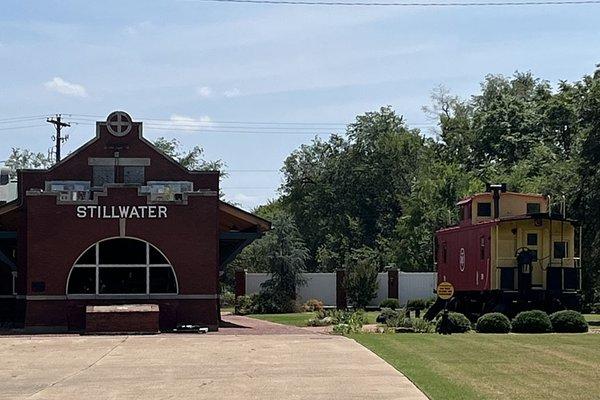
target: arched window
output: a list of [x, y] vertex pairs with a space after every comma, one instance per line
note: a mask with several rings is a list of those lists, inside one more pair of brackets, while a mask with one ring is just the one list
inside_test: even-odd
[[178, 286], [174, 271], [169, 261], [158, 249], [149, 243], [141, 240], [129, 238], [115, 238], [99, 242], [88, 249], [78, 258], [70, 273], [67, 285], [67, 295], [139, 295], [162, 294], [178, 294]]

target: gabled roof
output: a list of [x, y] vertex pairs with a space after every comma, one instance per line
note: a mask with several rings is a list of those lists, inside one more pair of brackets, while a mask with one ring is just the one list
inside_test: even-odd
[[265, 232], [271, 229], [271, 222], [244, 210], [222, 201], [219, 201], [219, 209], [220, 231], [252, 231]]

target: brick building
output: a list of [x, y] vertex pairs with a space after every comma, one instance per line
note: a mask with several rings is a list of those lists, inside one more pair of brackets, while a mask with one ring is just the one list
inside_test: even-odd
[[48, 170], [22, 170], [18, 172], [18, 199], [0, 206], [0, 316], [26, 328], [59, 329], [75, 331], [85, 328], [85, 306], [125, 304], [158, 304], [161, 330], [171, 329], [180, 324], [196, 324], [218, 329], [219, 274], [241, 249], [270, 228], [269, 222], [219, 200], [219, 171], [189, 171], [156, 148], [142, 136], [142, 122], [133, 122], [125, 112], [114, 112], [104, 121], [96, 123], [96, 137]]

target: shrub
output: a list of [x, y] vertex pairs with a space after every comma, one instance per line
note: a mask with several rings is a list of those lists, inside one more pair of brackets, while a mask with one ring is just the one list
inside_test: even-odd
[[[463, 333], [468, 332], [471, 328], [471, 324], [468, 318], [464, 314], [453, 312], [448, 313], [448, 331], [451, 333]], [[442, 317], [440, 317], [437, 322], [436, 327], [436, 332], [440, 332], [441, 327], [442, 323]]]
[[412, 319], [408, 317], [399, 317], [396, 322], [398, 322], [393, 326], [397, 327], [408, 328], [413, 328], [413, 319]]
[[309, 299], [308, 301], [303, 304], [302, 308], [304, 312], [310, 312], [321, 311], [324, 309], [324, 305], [322, 301], [318, 299]]
[[241, 296], [237, 297], [235, 301], [234, 312], [237, 315], [244, 315], [251, 314], [255, 312], [255, 308], [256, 294], [249, 295]]
[[333, 328], [333, 332], [337, 334], [343, 334], [356, 333], [361, 332], [363, 326], [366, 321], [366, 315], [361, 311], [356, 311], [358, 312], [343, 314], [345, 317], [348, 316], [347, 320], [339, 321]]
[[510, 321], [507, 316], [501, 313], [488, 313], [480, 317], [477, 321], [476, 328], [477, 332], [482, 333], [507, 333], [511, 330], [511, 325]]
[[351, 254], [347, 257], [345, 264], [347, 273], [345, 279], [347, 296], [353, 306], [359, 309], [365, 308], [369, 303], [377, 294], [378, 286], [377, 278], [378, 272], [378, 256], [375, 251], [366, 247], [353, 250]]
[[427, 300], [425, 299], [412, 299], [414, 300], [409, 300], [407, 303], [407, 308], [411, 310], [422, 310], [428, 307], [427, 304]]
[[377, 315], [376, 322], [378, 323], [385, 324], [389, 321], [387, 320], [397, 319], [399, 316], [399, 312], [393, 309], [389, 308], [383, 308], [378, 316]]
[[360, 327], [367, 323], [367, 318], [366, 313], [362, 310], [356, 310], [358, 311], [351, 312], [347, 311], [343, 311], [340, 313], [339, 322], [343, 323], [347, 323], [351, 325], [360, 325]]
[[367, 321], [366, 315], [361, 309], [355, 312], [332, 309], [330, 310], [324, 310], [318, 311], [315, 317], [310, 319], [307, 324], [310, 326], [321, 326], [341, 324], [360, 324], [361, 328]]
[[398, 299], [392, 298], [387, 298], [381, 302], [380, 307], [382, 310], [386, 308], [389, 309], [396, 310], [400, 308], [400, 305]]
[[524, 311], [519, 313], [512, 321], [512, 328], [513, 332], [522, 333], [545, 333], [552, 332], [552, 324], [550, 319], [545, 312], [538, 310], [533, 310], [531, 311]]
[[235, 295], [233, 292], [229, 291], [223, 291], [225, 292], [221, 293], [220, 300], [221, 307], [231, 307], [235, 305]]
[[434, 333], [436, 328], [434, 324], [430, 322], [423, 319], [417, 318], [411, 320], [412, 326], [412, 327], [416, 333]]
[[351, 329], [350, 325], [346, 324], [338, 324], [333, 326], [333, 333], [336, 334], [342, 334], [340, 335], [352, 333], [352, 329]]
[[550, 319], [554, 332], [569, 333], [582, 333], [588, 331], [588, 324], [582, 314], [576, 311], [568, 310], [562, 310], [554, 313], [550, 315]]

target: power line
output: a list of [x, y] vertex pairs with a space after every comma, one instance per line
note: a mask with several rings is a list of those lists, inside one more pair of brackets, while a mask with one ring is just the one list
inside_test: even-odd
[[[329, 130], [327, 131], [345, 129], [345, 127], [332, 127], [310, 126], [296, 126], [298, 127], [283, 125], [285, 126], [277, 126], [271, 125], [267, 126], [249, 125], [235, 125], [233, 126], [229, 125], [223, 126], [222, 123], [212, 122], [200, 122], [202, 121], [182, 123], [175, 121], [171, 122], [156, 122], [144, 123], [145, 128], [149, 126], [159, 128], [163, 127], [170, 128], [180, 128], [184, 129], [188, 128], [209, 129], [217, 128], [224, 129], [249, 129], [272, 130], [279, 130], [294, 131], [311, 129], [309, 130]], [[72, 121], [79, 122], [86, 122], [90, 125], [95, 125], [88, 120], [77, 118], [71, 118]]]
[[[196, 124], [225, 124], [270, 125], [297, 125], [302, 126], [307, 125], [312, 128], [313, 125], [326, 126], [342, 126], [346, 127], [354, 122], [299, 122], [279, 121], [281, 122], [273, 121], [228, 121], [220, 120], [198, 121], [180, 121], [171, 119], [151, 118], [140, 117], [135, 119], [143, 122], [146, 121], [159, 121], [155, 124], [179, 124], [183, 123]], [[104, 118], [106, 116], [85, 114], [74, 114], [62, 113], [72, 118], [74, 120], [81, 120], [85, 121], [96, 122], [98, 118]], [[431, 125], [431, 123], [425, 122], [414, 122], [409, 125]]]
[[[310, 136], [329, 135], [336, 132], [325, 132], [303, 131], [277, 131], [255, 130], [240, 129], [221, 127], [223, 128], [203, 127], [199, 126], [189, 127], [180, 127], [174, 126], [170, 127], [166, 126], [156, 126], [148, 124], [144, 125], [144, 129], [150, 130], [169, 131], [192, 132], [196, 132], [204, 134], [223, 134], [256, 135], [308, 135]], [[79, 122], [73, 122], [74, 124], [90, 126], [94, 124]]]
[[39, 116], [41, 117], [24, 118], [20, 119], [16, 119], [8, 121], [0, 121], [0, 125], [4, 125], [19, 124], [26, 122], [42, 121], [47, 117], [43, 116]]
[[546, 1], [506, 1], [484, 2], [449, 2], [445, 3], [441, 2], [388, 2], [352, 2], [314, 1], [288, 0], [191, 0], [193, 1], [227, 3], [241, 3], [271, 5], [289, 5], [312, 6], [349, 6], [372, 7], [384, 7], [388, 6], [393, 7], [474, 7], [497, 6], [533, 6], [556, 5], [573, 5], [600, 4], [600, 0], [568, 0]]
[[39, 125], [28, 125], [24, 126], [8, 127], [0, 128], [0, 130], [9, 130], [24, 129], [26, 128], [41, 127], [45, 125], [41, 125], [37, 124]]
[[[263, 125], [317, 125], [330, 126], [341, 125], [345, 126], [349, 123], [343, 122], [290, 122], [286, 121], [282, 122], [272, 121], [265, 122], [255, 121], [231, 121], [212, 120], [208, 121], [197, 121], [197, 123], [233, 124]], [[138, 117], [137, 120], [142, 121], [156, 121], [173, 124], [180, 123], [194, 123], [194, 121], [167, 119]], [[96, 121], [97, 118], [105, 118], [105, 116], [85, 114], [64, 114], [77, 120]], [[76, 118], [78, 117], [89, 117], [87, 118]]]
[[18, 120], [27, 120], [36, 119], [45, 118], [48, 116], [46, 115], [39, 115], [35, 116], [29, 116], [13, 117], [0, 119], [0, 122], [8, 122]]

